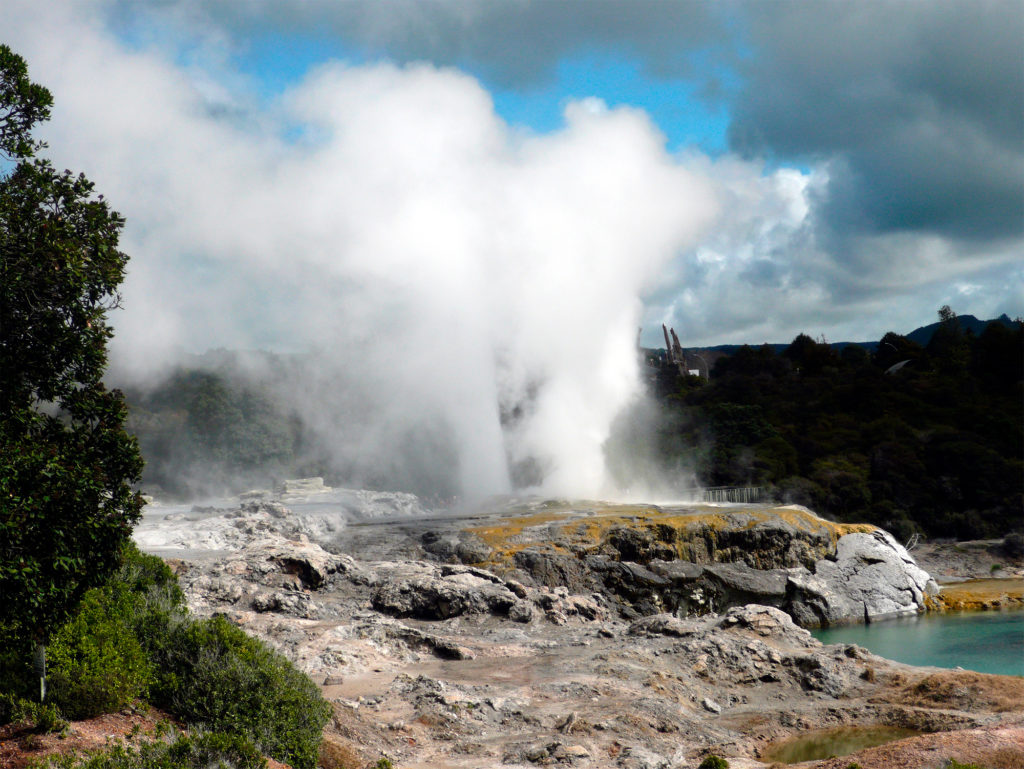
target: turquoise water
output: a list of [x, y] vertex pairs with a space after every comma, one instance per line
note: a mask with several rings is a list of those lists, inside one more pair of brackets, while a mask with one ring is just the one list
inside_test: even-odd
[[912, 665], [952, 668], [958, 667], [979, 672], [1024, 676], [1024, 610], [969, 612], [950, 614], [930, 614], [884, 621], [863, 625], [813, 631], [813, 635], [826, 644], [842, 643], [859, 645], [878, 655]]

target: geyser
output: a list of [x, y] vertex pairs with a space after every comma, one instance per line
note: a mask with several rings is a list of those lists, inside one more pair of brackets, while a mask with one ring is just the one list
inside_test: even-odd
[[[111, 353], [119, 377], [144, 378], [159, 370], [169, 348], [313, 350], [314, 364], [280, 388], [355, 483], [476, 495], [509, 491], [510, 468], [533, 467], [545, 493], [599, 495], [607, 484], [601, 448], [615, 414], [637, 391], [635, 340], [643, 294], [667, 262], [690, 245], [714, 213], [713, 193], [703, 177], [690, 172], [642, 112], [587, 100], [566, 106], [564, 128], [540, 137], [508, 125], [496, 115], [489, 95], [471, 76], [429, 66], [324, 66], [282, 97], [275, 125], [228, 119], [204, 106], [198, 93], [154, 59], [141, 84], [149, 111], [168, 121], [159, 153], [146, 141], [113, 141], [98, 120], [82, 119], [74, 146], [89, 148], [90, 172], [128, 219], [123, 246], [133, 257]], [[126, 54], [99, 36], [77, 53], [90, 70], [105, 71]], [[128, 133], [146, 131], [145, 115], [125, 115]], [[516, 423], [501, 427], [502, 408], [520, 410]]]

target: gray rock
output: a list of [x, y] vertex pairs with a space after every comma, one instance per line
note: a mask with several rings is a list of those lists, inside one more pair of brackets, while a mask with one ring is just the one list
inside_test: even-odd
[[441, 620], [472, 613], [490, 613], [508, 615], [519, 599], [492, 575], [464, 567], [460, 569], [450, 569], [443, 576], [435, 571], [407, 576], [396, 574], [378, 584], [371, 597], [371, 604], [377, 610], [394, 616], [433, 620]]
[[522, 600], [518, 600], [509, 608], [508, 616], [510, 620], [521, 623], [528, 623], [532, 621], [534, 617], [534, 611], [533, 606], [530, 602]]
[[838, 540], [835, 558], [817, 561], [813, 575], [808, 572], [790, 574], [789, 585], [793, 596], [788, 609], [805, 626], [845, 624], [919, 613], [925, 609], [925, 597], [937, 593], [937, 586], [928, 574], [917, 565], [907, 551], [886, 532], [878, 530], [871, 533], [848, 534]]
[[683, 621], [669, 614], [660, 614], [639, 619], [631, 624], [628, 631], [629, 635], [662, 635], [678, 637], [684, 637], [692, 635], [696, 629], [694, 625]]
[[709, 712], [717, 714], [722, 712], [722, 706], [710, 698], [706, 697], [701, 700], [702, 707]]
[[672, 763], [665, 757], [645, 748], [638, 746], [626, 746], [619, 757], [617, 764], [622, 769], [669, 769]]
[[717, 623], [717, 627], [727, 630], [734, 629], [745, 629], [764, 637], [770, 637], [775, 641], [781, 641], [800, 646], [812, 645], [821, 646], [807, 630], [797, 626], [787, 613], [775, 607], [752, 604], [740, 607], [732, 607]]

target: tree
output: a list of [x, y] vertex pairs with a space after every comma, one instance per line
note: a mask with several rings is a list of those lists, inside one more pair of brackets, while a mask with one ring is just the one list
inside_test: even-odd
[[28, 80], [26, 62], [4, 45], [0, 45], [0, 152], [9, 158], [22, 158], [31, 156], [41, 145], [31, 141], [31, 129], [38, 122], [48, 119], [52, 98], [48, 90]]
[[0, 638], [37, 643], [37, 655], [53, 632], [75, 610], [87, 590], [102, 583], [117, 566], [121, 550], [141, 512], [141, 496], [131, 489], [141, 476], [142, 462], [135, 440], [122, 429], [127, 412], [121, 392], [107, 390], [102, 382], [111, 330], [105, 319], [108, 310], [117, 307], [127, 256], [116, 248], [124, 220], [93, 192], [93, 186], [83, 175], [55, 171], [48, 161], [32, 157], [42, 145], [30, 140], [33, 124], [48, 117], [50, 96], [46, 89], [29, 82], [23, 59], [0, 45], [0, 149], [17, 165], [0, 179], [0, 596]]

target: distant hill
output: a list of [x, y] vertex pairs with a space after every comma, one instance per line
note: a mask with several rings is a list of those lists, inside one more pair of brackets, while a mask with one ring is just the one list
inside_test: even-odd
[[[990, 323], [1000, 323], [1012, 329], [1017, 323], [1004, 314], [997, 318], [989, 320], [980, 320], [972, 315], [959, 315], [955, 318], [963, 331], [970, 331], [976, 336], [981, 334]], [[941, 321], [919, 328], [905, 336], [925, 348], [929, 343], [934, 333], [941, 326]]]
[[[1000, 323], [1012, 329], [1018, 322], [1010, 319], [1007, 315], [1003, 314], [997, 318], [988, 320], [980, 320], [972, 315], [957, 315], [957, 320], [964, 331], [970, 330], [974, 335], [980, 335], [990, 323]], [[923, 347], [927, 346], [937, 328], [941, 325], [941, 321], [926, 326], [920, 327], [905, 335], [907, 339], [913, 341]], [[725, 344], [699, 348], [683, 348], [687, 353], [710, 351], [727, 355], [731, 355], [745, 345], [735, 344]], [[862, 347], [872, 353], [878, 346], [878, 341], [857, 342], [843, 341], [830, 343], [830, 347], [839, 352], [844, 348], [851, 345]], [[768, 343], [767, 345], [776, 355], [789, 347], [788, 343]], [[750, 344], [751, 347], [761, 347], [761, 344]]]

